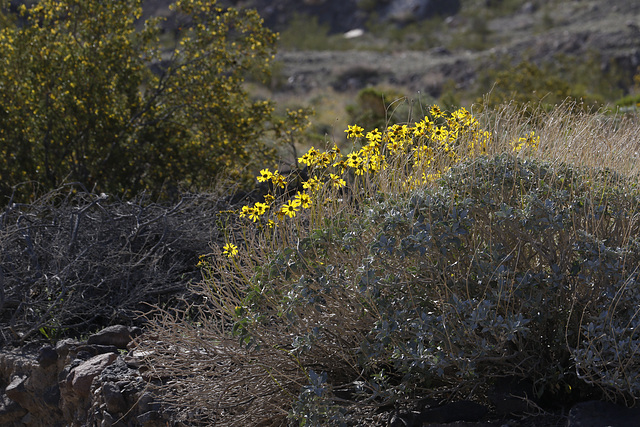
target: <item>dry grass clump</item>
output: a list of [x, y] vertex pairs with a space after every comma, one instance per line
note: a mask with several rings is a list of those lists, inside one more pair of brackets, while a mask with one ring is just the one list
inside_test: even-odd
[[246, 206], [229, 223], [226, 242], [202, 260], [204, 279], [196, 288], [206, 303], [182, 312], [157, 311], [152, 332], [139, 342], [163, 387], [171, 392], [169, 401], [210, 423], [267, 425], [290, 422], [306, 425], [344, 424], [354, 408], [373, 410], [382, 405], [405, 404], [426, 397], [483, 399], [482, 390], [500, 375], [515, 375], [533, 380], [538, 396], [554, 399], [594, 395], [594, 385], [611, 398], [637, 399], [640, 367], [636, 364], [638, 288], [636, 267], [640, 262], [638, 203], [633, 158], [640, 123], [634, 118], [570, 112], [564, 105], [553, 111], [525, 115], [508, 108], [475, 117], [464, 110], [447, 114], [434, 107], [422, 121], [375, 131], [349, 125], [347, 135], [354, 140], [354, 150], [345, 156], [334, 147], [324, 151], [313, 149], [299, 159], [307, 167], [296, 176], [283, 177], [277, 171], [263, 170], [258, 178], [272, 188], [264, 201]]
[[535, 129], [536, 133], [542, 136], [539, 149], [526, 154], [532, 157], [557, 165], [565, 164], [596, 169], [607, 169], [629, 177], [637, 176], [640, 171], [640, 163], [637, 161], [640, 155], [640, 137], [638, 133], [640, 126], [640, 118], [635, 114], [610, 114], [604, 111], [590, 112], [571, 103], [565, 103], [548, 112], [541, 109], [532, 112], [508, 105], [492, 113], [484, 115], [483, 124], [493, 129], [495, 142], [492, 146], [492, 153], [498, 153], [508, 148], [511, 141], [524, 132]]

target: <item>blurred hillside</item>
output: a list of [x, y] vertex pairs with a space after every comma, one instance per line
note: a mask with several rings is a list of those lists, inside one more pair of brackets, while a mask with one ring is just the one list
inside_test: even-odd
[[[264, 19], [267, 26], [281, 34], [278, 61], [270, 89], [276, 92], [308, 93], [321, 88], [331, 88], [340, 92], [360, 90], [365, 87], [382, 85], [400, 88], [408, 94], [419, 91], [436, 99], [448, 91], [468, 92], [467, 97], [490, 90], [493, 78], [487, 73], [526, 60], [538, 65], [563, 62], [562, 68], [573, 68], [581, 73], [603, 74], [603, 78], [610, 80], [611, 88], [598, 90], [610, 92], [610, 99], [626, 95], [632, 90], [633, 78], [640, 65], [640, 2], [621, 0], [453, 0], [222, 0], [220, 4], [243, 8], [255, 8]], [[176, 25], [168, 9], [171, 0], [148, 0], [144, 2], [146, 14], [169, 16], [167, 26]], [[572, 76], [563, 77], [574, 81]]]
[[[316, 17], [321, 24], [326, 25], [331, 33], [345, 32], [357, 28], [361, 28], [370, 23], [392, 23], [400, 25], [404, 25], [436, 16], [447, 17], [458, 13], [461, 5], [459, 0], [276, 0], [221, 0], [219, 4], [241, 8], [255, 8], [264, 19], [267, 26], [277, 31], [285, 31], [296, 16], [303, 15]], [[146, 0], [144, 2], [149, 14], [168, 14], [169, 0]]]

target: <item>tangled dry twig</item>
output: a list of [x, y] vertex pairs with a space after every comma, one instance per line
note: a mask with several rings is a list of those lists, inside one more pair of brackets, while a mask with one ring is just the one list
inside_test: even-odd
[[199, 279], [198, 256], [208, 250], [210, 242], [218, 237], [217, 213], [229, 205], [223, 197], [211, 194], [186, 194], [175, 204], [152, 203], [145, 195], [125, 202], [103, 194], [95, 194], [75, 185], [69, 185], [50, 192], [30, 204], [9, 204], [0, 216], [0, 341], [21, 344], [40, 333], [52, 339], [89, 332], [101, 326], [116, 323], [135, 324], [139, 310], [147, 310], [149, 304], [165, 304], [185, 291], [187, 282]]

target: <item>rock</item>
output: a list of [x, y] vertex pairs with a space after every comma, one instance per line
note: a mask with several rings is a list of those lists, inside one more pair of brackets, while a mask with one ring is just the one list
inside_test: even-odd
[[90, 358], [99, 354], [110, 353], [118, 353], [118, 348], [113, 345], [103, 345], [95, 344], [91, 345], [85, 344], [79, 344], [81, 345], [72, 346], [69, 351], [69, 356], [74, 356], [81, 359], [86, 360]]
[[58, 353], [53, 347], [49, 345], [44, 345], [39, 351], [38, 355], [36, 359], [40, 366], [45, 369], [51, 366], [57, 362], [58, 358]]
[[114, 346], [120, 349], [126, 349], [128, 344], [131, 342], [132, 338], [140, 334], [140, 328], [132, 328], [122, 325], [115, 325], [106, 328], [95, 334], [91, 335], [87, 341], [88, 344], [93, 344], [110, 346]]
[[29, 412], [21, 406], [16, 402], [12, 400], [6, 395], [0, 395], [0, 425], [10, 425], [16, 422], [25, 416]]
[[24, 376], [15, 376], [9, 385], [6, 386], [5, 392], [7, 397], [17, 403], [22, 407], [28, 410], [34, 407], [33, 397], [27, 389], [25, 385], [26, 381], [28, 377]]
[[80, 344], [80, 342], [74, 339], [68, 338], [70, 339], [63, 339], [57, 343], [55, 349], [58, 355], [58, 357], [64, 359], [68, 354], [71, 348]]
[[91, 385], [95, 377], [101, 373], [105, 367], [114, 362], [118, 356], [113, 353], [105, 353], [93, 357], [71, 370], [66, 382], [71, 384], [72, 388], [77, 395], [85, 398], [89, 396]]
[[628, 427], [640, 425], [640, 408], [629, 408], [611, 403], [599, 401], [587, 401], [576, 404], [570, 409], [568, 427]]
[[107, 382], [102, 385], [102, 392], [107, 411], [114, 414], [122, 413], [128, 409], [123, 395], [119, 387], [115, 383], [111, 382]]
[[53, 410], [57, 410], [60, 400], [60, 390], [58, 385], [54, 384], [48, 388], [44, 389], [41, 395], [42, 403]]

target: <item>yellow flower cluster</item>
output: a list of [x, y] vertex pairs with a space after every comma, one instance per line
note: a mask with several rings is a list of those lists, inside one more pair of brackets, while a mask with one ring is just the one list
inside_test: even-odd
[[[395, 124], [382, 131], [377, 128], [369, 131], [355, 124], [349, 125], [345, 132], [349, 138], [362, 147], [344, 156], [336, 145], [323, 152], [313, 147], [298, 159], [299, 163], [306, 166], [309, 178], [301, 184], [305, 192], [299, 192], [279, 207], [274, 209], [275, 196], [268, 194], [263, 201], [242, 208], [239, 216], [256, 222], [267, 213], [271, 214], [268, 225], [272, 226], [286, 217], [293, 218], [303, 209], [312, 208], [320, 190], [337, 191], [346, 186], [349, 179], [370, 178], [382, 171], [395, 168], [402, 172], [392, 176], [403, 180], [403, 189], [410, 190], [436, 180], [446, 169], [456, 162], [468, 157], [486, 153], [490, 134], [482, 130], [476, 118], [463, 107], [449, 114], [435, 104], [429, 111], [429, 115], [421, 120], [412, 124]], [[276, 170], [263, 169], [257, 177], [258, 182], [271, 183], [274, 189], [284, 189], [287, 185], [286, 179]]]
[[531, 131], [527, 136], [521, 137], [517, 140], [511, 143], [514, 152], [519, 152], [525, 148], [530, 148], [535, 150], [539, 147], [540, 137], [535, 135], [535, 131]]

